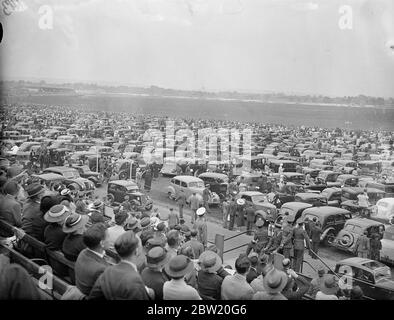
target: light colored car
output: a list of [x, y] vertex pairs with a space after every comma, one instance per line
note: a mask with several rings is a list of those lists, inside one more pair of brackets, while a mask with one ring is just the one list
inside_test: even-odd
[[376, 210], [374, 210], [371, 214], [371, 219], [374, 220], [380, 221], [384, 223], [394, 224], [394, 198], [385, 198], [378, 200], [376, 204]]
[[382, 248], [380, 252], [380, 261], [384, 262], [388, 264], [394, 265], [394, 226], [392, 225], [387, 227], [383, 235], [383, 239], [381, 240], [382, 246]]
[[[195, 192], [202, 202], [203, 189], [205, 189], [205, 185], [203, 180], [199, 178], [192, 176], [183, 176], [179, 175], [181, 176], [176, 176], [172, 178], [170, 184], [167, 188], [167, 193], [170, 199], [176, 199], [181, 192], [183, 192], [187, 199]], [[220, 198], [216, 193], [212, 192], [210, 198], [208, 202], [211, 205], [220, 205]]]

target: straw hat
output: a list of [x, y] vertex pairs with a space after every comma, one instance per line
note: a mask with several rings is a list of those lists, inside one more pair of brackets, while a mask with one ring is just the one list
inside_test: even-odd
[[197, 208], [196, 214], [199, 216], [201, 216], [205, 214], [206, 212], [206, 208], [202, 207], [198, 209]]
[[27, 195], [29, 199], [30, 198], [36, 196], [41, 193], [45, 191], [44, 187], [40, 184], [38, 183], [34, 183], [30, 185], [26, 188]]
[[246, 203], [244, 199], [241, 198], [237, 199], [236, 203], [238, 203], [236, 204], [243, 206], [241, 205], [245, 205], [245, 203]]
[[72, 233], [78, 230], [86, 225], [89, 219], [89, 215], [81, 215], [74, 213], [69, 216], [66, 219], [63, 225], [63, 232], [68, 233]]
[[55, 205], [51, 207], [49, 211], [46, 212], [44, 216], [44, 220], [50, 223], [53, 223], [60, 222], [64, 221], [67, 216], [69, 216], [70, 213], [67, 207], [63, 206], [65, 205]]

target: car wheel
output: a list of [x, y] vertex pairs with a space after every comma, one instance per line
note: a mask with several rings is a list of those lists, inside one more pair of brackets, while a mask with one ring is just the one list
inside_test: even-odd
[[335, 233], [333, 231], [329, 231], [331, 232], [328, 232], [324, 240], [324, 245], [326, 246], [330, 246], [333, 244], [335, 237]]
[[128, 176], [129, 175], [125, 172], [127, 171], [122, 171], [119, 175], [119, 179], [122, 180], [126, 180]]
[[174, 195], [170, 192], [168, 192], [168, 198], [172, 200], [176, 199], [175, 198]]
[[340, 245], [346, 248], [350, 248], [353, 245], [354, 241], [354, 237], [351, 233], [345, 232], [341, 237], [338, 242]]

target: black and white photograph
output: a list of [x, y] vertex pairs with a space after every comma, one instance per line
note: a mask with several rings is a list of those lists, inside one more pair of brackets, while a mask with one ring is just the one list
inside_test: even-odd
[[0, 0], [0, 298], [5, 304], [15, 300], [57, 300], [61, 309], [67, 299], [84, 306], [93, 301], [126, 300], [147, 300], [131, 305], [130, 312], [140, 312], [140, 319], [227, 316], [248, 317], [256, 300], [322, 300], [394, 300], [394, 0]]

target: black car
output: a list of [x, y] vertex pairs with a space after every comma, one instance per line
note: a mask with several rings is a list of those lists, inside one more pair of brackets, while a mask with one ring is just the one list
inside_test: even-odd
[[95, 172], [90, 170], [89, 166], [85, 165], [72, 165], [72, 168], [77, 169], [79, 173], [82, 178], [85, 178], [93, 182], [97, 188], [98, 187], [101, 186], [103, 182], [103, 177], [99, 172]]

